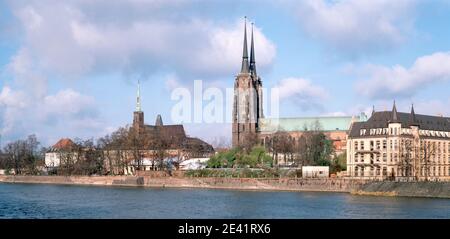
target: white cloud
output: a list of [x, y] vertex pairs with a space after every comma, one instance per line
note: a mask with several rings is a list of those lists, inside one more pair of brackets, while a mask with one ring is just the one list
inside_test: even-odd
[[88, 96], [83, 95], [78, 92], [71, 89], [62, 90], [54, 94], [38, 97], [23, 90], [13, 90], [8, 86], [4, 86], [0, 93], [0, 133], [4, 139], [12, 139], [22, 137], [28, 134], [35, 133], [48, 144], [53, 142], [46, 142], [50, 138], [68, 136], [90, 137], [95, 136], [99, 136], [106, 130], [99, 116], [97, 107], [93, 98]]
[[[85, 74], [104, 72], [122, 72], [129, 74], [149, 75], [162, 70], [168, 70], [184, 76], [189, 75], [206, 79], [214, 77], [230, 76], [230, 72], [238, 72], [242, 53], [243, 21], [237, 20], [231, 23], [216, 22], [193, 15], [185, 16], [183, 12], [196, 3], [191, 1], [132, 1], [128, 0], [120, 3], [79, 1], [44, 3], [47, 1], [34, 1], [23, 4], [12, 4], [24, 30], [24, 47], [39, 62], [39, 66], [47, 71], [59, 73], [66, 77], [74, 77]], [[261, 28], [255, 28], [255, 44], [258, 66], [262, 69], [270, 68], [276, 53], [275, 45], [263, 35]], [[123, 9], [130, 11], [126, 15]], [[144, 15], [143, 9], [148, 10]]]
[[360, 54], [370, 52], [376, 52], [382, 49], [391, 48], [404, 42], [409, 34], [413, 31], [413, 11], [416, 4], [416, 0], [372, 0], [368, 1], [354, 0], [339, 0], [335, 1], [317, 0], [307, 0], [303, 1], [295, 1], [293, 8], [301, 26], [305, 29], [308, 34], [317, 39], [340, 51], [350, 54]]
[[[168, 1], [159, 0], [93, 1], [68, 1], [46, 0], [14, 1], [10, 0], [8, 5], [16, 19], [9, 22], [11, 28], [17, 29], [13, 38], [21, 44], [6, 68], [13, 78], [8, 87], [6, 82], [1, 89], [0, 108], [0, 130], [6, 137], [15, 138], [31, 133], [40, 133], [47, 138], [94, 135], [98, 132], [106, 132], [111, 130], [110, 126], [106, 127], [102, 121], [94, 98], [71, 89], [63, 89], [55, 93], [49, 93], [49, 88], [60, 85], [56, 81], [80, 79], [88, 79], [95, 74], [123, 73], [127, 77], [151, 78], [152, 74], [158, 75], [172, 72], [165, 83], [168, 88], [178, 86], [191, 79], [199, 78], [211, 82], [221, 77], [230, 77], [240, 69], [243, 37], [243, 20], [239, 19], [229, 22], [211, 20], [212, 16], [196, 5], [197, 1], [178, 0]], [[276, 55], [276, 47], [262, 32], [261, 28], [255, 28], [255, 43], [258, 68], [263, 71], [270, 68]]]
[[301, 108], [306, 110], [312, 108], [323, 108], [322, 101], [328, 98], [328, 92], [320, 86], [313, 85], [309, 80], [300, 78], [294, 78], [292, 77], [281, 80], [276, 87], [279, 89], [280, 100], [287, 99], [292, 100], [295, 104]]
[[431, 55], [423, 56], [416, 59], [412, 66], [408, 68], [398, 65], [390, 67], [374, 65], [365, 66], [360, 73], [364, 80], [357, 83], [356, 87], [358, 92], [363, 95], [373, 98], [382, 98], [405, 97], [414, 95], [419, 90], [429, 85], [442, 81], [446, 81], [450, 80], [450, 52], [438, 52]]

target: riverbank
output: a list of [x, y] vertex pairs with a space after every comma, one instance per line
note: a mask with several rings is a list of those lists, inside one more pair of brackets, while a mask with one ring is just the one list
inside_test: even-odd
[[446, 198], [450, 198], [450, 182], [370, 182], [363, 185], [357, 190], [352, 192], [353, 194], [358, 195], [388, 196], [420, 197]]
[[312, 179], [290, 178], [218, 178], [211, 177], [207, 178], [185, 177], [158, 177], [136, 176], [37, 176], [0, 176], [0, 182], [11, 183], [32, 183], [55, 184], [91, 185], [108, 186], [117, 186], [152, 187], [159, 188], [163, 187], [172, 188], [201, 188], [222, 189], [245, 190], [289, 191], [314, 191], [337, 192], [344, 192], [348, 193], [359, 188], [368, 181], [363, 180], [341, 179]]
[[286, 178], [219, 178], [171, 177], [125, 176], [16, 176], [0, 176], [0, 182], [9, 183], [31, 183], [54, 184], [79, 185], [116, 186], [144, 187], [163, 188], [196, 188], [219, 189], [242, 190], [289, 191], [341, 192], [359, 195], [388, 196], [427, 197], [450, 198], [450, 182], [376, 182], [367, 180], [334, 178], [320, 179]]

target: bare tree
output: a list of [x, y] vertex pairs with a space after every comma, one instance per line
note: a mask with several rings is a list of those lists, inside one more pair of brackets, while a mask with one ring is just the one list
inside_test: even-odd
[[421, 168], [422, 171], [425, 177], [425, 181], [428, 181], [430, 174], [430, 170], [432, 162], [432, 160], [431, 159], [435, 157], [437, 151], [435, 142], [432, 142], [424, 140], [420, 140], [419, 156], [419, 160]]
[[42, 160], [42, 151], [39, 147], [40, 144], [35, 135], [30, 135], [24, 140], [19, 140], [9, 143], [5, 146], [3, 150], [5, 154], [4, 156], [5, 163], [8, 169], [14, 169], [15, 174], [38, 174], [37, 166], [40, 160]]

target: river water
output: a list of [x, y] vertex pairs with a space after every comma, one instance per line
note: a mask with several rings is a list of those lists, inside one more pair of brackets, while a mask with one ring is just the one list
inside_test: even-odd
[[124, 187], [110, 187], [59, 185], [27, 184], [8, 184], [0, 183], [0, 218], [182, 218], [328, 218], [450, 218], [450, 199], [442, 199], [387, 197], [358, 196], [342, 193], [308, 192], [269, 192], [193, 189], [163, 189]]

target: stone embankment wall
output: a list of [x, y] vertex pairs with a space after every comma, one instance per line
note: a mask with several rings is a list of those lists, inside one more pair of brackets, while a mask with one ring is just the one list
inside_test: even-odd
[[172, 177], [138, 176], [61, 176], [0, 176], [0, 182], [15, 183], [34, 183], [57, 184], [88, 185], [111, 186], [126, 186], [181, 188], [203, 188], [218, 189], [251, 190], [286, 191], [311, 191], [334, 192], [345, 192], [359, 195], [392, 196], [429, 197], [450, 198], [450, 182], [400, 182], [382, 181], [378, 182], [358, 179], [345, 179], [339, 178], [317, 179], [285, 178], [274, 178], [270, 179], [262, 178], [218, 178]]
[[248, 190], [258, 190], [281, 191], [317, 191], [340, 192], [350, 192], [358, 189], [367, 182], [363, 180], [337, 179], [292, 179], [286, 178], [266, 179], [244, 178], [184, 178], [168, 177], [166, 178], [145, 178], [144, 183], [145, 186], [154, 187], [180, 187], [203, 188], [231, 189]]
[[144, 181], [142, 177], [124, 176], [97, 176], [93, 177], [85, 176], [0, 176], [0, 182], [17, 183], [31, 183], [54, 184], [67, 184], [88, 185], [111, 186], [115, 185], [118, 186], [136, 186], [143, 185]]
[[387, 196], [396, 196], [419, 197], [429, 197], [446, 198], [450, 198], [450, 182], [395, 182], [385, 181], [383, 182], [369, 182], [363, 185], [357, 190], [352, 192], [353, 194], [364, 195]]
[[131, 176], [92, 176], [94, 177], [85, 176], [0, 176], [0, 182], [19, 183], [37, 183], [60, 184], [98, 185], [113, 186], [141, 186], [152, 187], [191, 188], [206, 188], [229, 189], [247, 190], [296, 191], [319, 191], [342, 192], [350, 192], [356, 190], [367, 181], [361, 180], [339, 179], [290, 179], [286, 178], [268, 179], [242, 178], [200, 178], [178, 177], [163, 177], [143, 176], [139, 177]]

